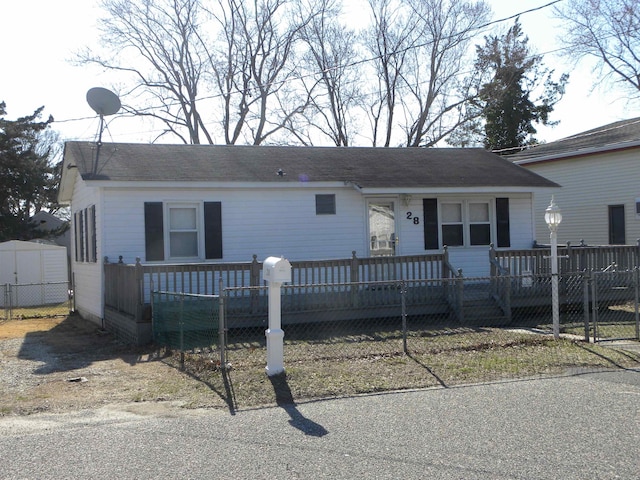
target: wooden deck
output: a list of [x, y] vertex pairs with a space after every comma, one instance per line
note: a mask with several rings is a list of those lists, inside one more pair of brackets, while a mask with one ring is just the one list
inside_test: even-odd
[[[398, 317], [402, 314], [403, 292], [406, 315], [440, 315], [462, 325], [507, 325], [512, 322], [512, 310], [522, 308], [551, 305], [550, 250], [544, 249], [497, 251], [491, 248], [488, 257], [491, 267], [491, 276], [486, 278], [466, 278], [449, 261], [446, 249], [441, 254], [398, 257], [357, 258], [354, 252], [351, 258], [322, 261], [292, 262], [293, 282], [283, 287], [283, 323], [294, 323]], [[152, 292], [159, 290], [207, 295], [224, 295], [229, 328], [267, 325], [267, 299], [261, 264], [254, 255], [252, 262], [222, 264], [144, 265], [138, 261], [135, 265], [105, 262], [105, 319], [113, 318], [138, 324], [150, 323], [152, 315]], [[560, 303], [582, 305], [591, 292], [585, 292], [582, 277], [594, 271], [635, 268], [638, 263], [638, 246], [576, 247], [560, 247], [561, 262]], [[599, 300], [605, 302], [612, 297], [635, 299], [635, 289], [627, 278], [621, 285], [611, 285], [599, 292]]]

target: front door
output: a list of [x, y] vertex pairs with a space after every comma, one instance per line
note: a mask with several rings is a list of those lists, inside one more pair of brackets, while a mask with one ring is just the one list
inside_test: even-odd
[[370, 245], [370, 256], [374, 257], [379, 256], [394, 256], [396, 253], [396, 245], [397, 241], [395, 223], [395, 205], [393, 200], [370, 200], [368, 203], [368, 222]]

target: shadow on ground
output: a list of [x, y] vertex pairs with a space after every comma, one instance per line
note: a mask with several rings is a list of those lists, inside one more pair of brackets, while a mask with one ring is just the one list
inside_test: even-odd
[[[25, 332], [21, 346], [17, 355], [19, 359], [35, 361], [43, 364], [32, 373], [43, 374], [75, 370], [91, 366], [94, 362], [113, 359], [120, 359], [131, 365], [157, 359], [158, 353], [154, 347], [132, 347], [117, 341], [113, 335], [103, 330], [94, 324], [76, 315], [69, 315], [60, 322], [60, 319], [40, 320], [38, 330]], [[51, 328], [46, 327], [53, 324]], [[26, 320], [20, 322], [30, 322]]]

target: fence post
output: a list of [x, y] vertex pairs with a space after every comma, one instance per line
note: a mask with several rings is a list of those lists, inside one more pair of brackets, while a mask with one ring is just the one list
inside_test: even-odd
[[184, 341], [184, 297], [185, 297], [184, 293], [180, 293], [180, 303], [179, 326], [179, 338], [180, 358], [180, 362], [181, 370], [184, 370], [185, 366]]
[[226, 340], [226, 327], [224, 302], [224, 298], [223, 285], [222, 278], [219, 278], [219, 311], [218, 340], [220, 352], [220, 366], [221, 370], [226, 369], [226, 360], [225, 356]]
[[583, 282], [583, 300], [584, 322], [584, 336], [585, 342], [589, 343], [589, 292], [590, 274], [589, 270], [585, 270], [582, 272]]
[[597, 338], [598, 311], [597, 285], [597, 273], [593, 272], [591, 275], [591, 285], [592, 297], [591, 295], [592, 307], [593, 338], [593, 342], [596, 343], [598, 339]]
[[6, 283], [4, 287], [4, 301], [5, 317], [7, 320], [11, 320], [11, 306], [10, 302], [11, 294], [11, 287], [9, 283]]
[[401, 304], [402, 323], [403, 341], [403, 350], [405, 354], [408, 354], [407, 341], [407, 322], [406, 303], [406, 299], [407, 287], [404, 280], [400, 282]]
[[634, 269], [634, 282], [635, 292], [634, 296], [635, 304], [635, 314], [636, 340], [640, 340], [640, 319], [639, 302], [640, 298], [639, 285], [639, 271], [640, 273], [639, 267], [636, 266]]
[[459, 320], [462, 324], [464, 321], [464, 279], [461, 267], [459, 268], [457, 274], [456, 282], [457, 292], [457, 306], [459, 313]]

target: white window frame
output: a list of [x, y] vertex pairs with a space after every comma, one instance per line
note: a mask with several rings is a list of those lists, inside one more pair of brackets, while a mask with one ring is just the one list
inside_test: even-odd
[[[455, 248], [456, 247], [464, 247], [466, 242], [467, 235], [465, 231], [466, 230], [465, 223], [465, 206], [463, 200], [455, 200], [444, 200], [440, 202], [440, 216], [439, 214], [440, 222], [440, 226], [439, 226], [443, 244], [445, 244], [449, 247]], [[448, 245], [445, 241], [444, 228], [447, 226], [462, 226], [462, 245]], [[460, 221], [445, 221], [444, 208], [444, 204], [451, 205], [458, 205], [460, 208]]]
[[[495, 205], [494, 207], [495, 198], [488, 199], [486, 198], [440, 198], [438, 201], [438, 214], [439, 230], [442, 246], [446, 245], [451, 248], [484, 248], [494, 242], [496, 234]], [[490, 231], [490, 240], [489, 244], [485, 244], [471, 245], [471, 224], [488, 224]], [[463, 239], [462, 245], [447, 245], [444, 238], [443, 226], [450, 225], [458, 225], [462, 223]], [[443, 204], [457, 204], [461, 205], [462, 222], [444, 222]], [[488, 214], [489, 218], [488, 222], [483, 222], [471, 221], [470, 204], [486, 204], [488, 208]]]
[[[468, 214], [468, 221], [466, 227], [468, 231], [468, 240], [469, 246], [473, 247], [480, 246], [487, 246], [492, 243], [494, 238], [492, 228], [492, 210], [490, 201], [478, 200], [469, 200], [466, 202], [466, 206]], [[489, 244], [471, 244], [471, 225], [488, 225], [489, 229]], [[487, 217], [488, 217], [486, 221], [472, 221], [471, 216], [471, 204], [481, 204], [487, 206]]]
[[[201, 202], [191, 202], [170, 201], [163, 202], [164, 210], [165, 225], [164, 232], [165, 258], [170, 261], [201, 261], [204, 257], [204, 241], [203, 218], [203, 206]], [[173, 232], [171, 228], [171, 209], [195, 209], [195, 229], [186, 231], [195, 231], [196, 235], [196, 247], [197, 251], [195, 256], [188, 256], [184, 257], [171, 255], [171, 233]]]

